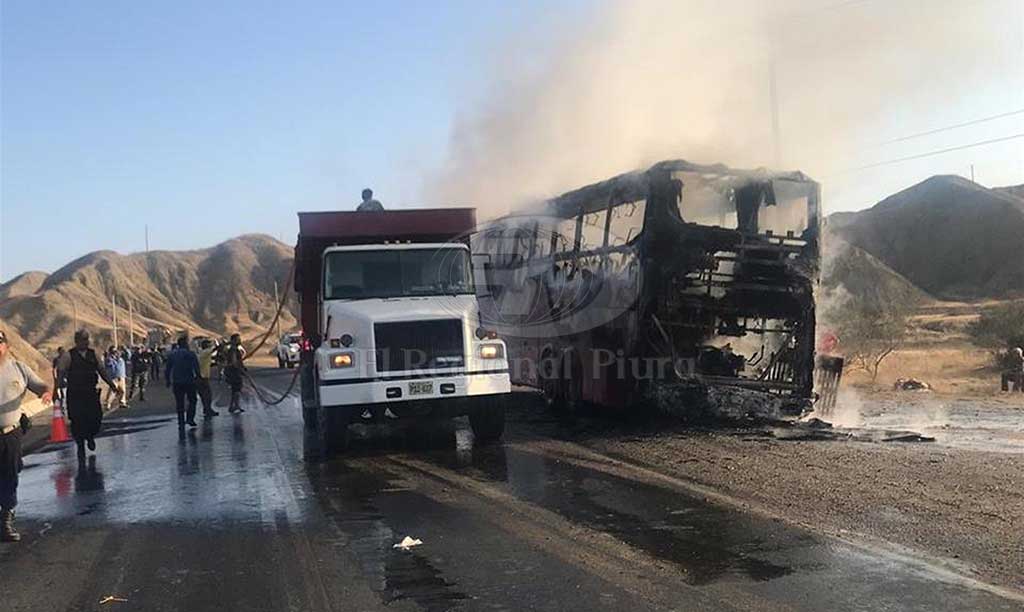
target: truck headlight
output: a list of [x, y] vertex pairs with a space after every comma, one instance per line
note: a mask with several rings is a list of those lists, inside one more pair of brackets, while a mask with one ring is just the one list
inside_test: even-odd
[[348, 368], [354, 366], [354, 355], [351, 353], [339, 353], [331, 356], [330, 364], [332, 369]]
[[479, 347], [479, 356], [483, 359], [487, 360], [500, 359], [504, 358], [504, 346], [501, 344], [484, 344]]

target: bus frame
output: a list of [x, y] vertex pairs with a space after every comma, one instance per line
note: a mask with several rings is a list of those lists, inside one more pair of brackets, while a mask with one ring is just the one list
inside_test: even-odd
[[[815, 291], [820, 276], [820, 186], [800, 172], [741, 170], [669, 160], [566, 193], [532, 209], [496, 220], [473, 235], [474, 251], [484, 255], [479, 284], [484, 318], [508, 342], [513, 383], [541, 388], [552, 403], [565, 408], [584, 403], [623, 408], [651, 398], [656, 385], [687, 382], [709, 387], [743, 388], [754, 394], [768, 394], [805, 409], [814, 399], [815, 329]], [[641, 210], [642, 225], [636, 226], [637, 209]], [[524, 287], [534, 287], [524, 298]]]

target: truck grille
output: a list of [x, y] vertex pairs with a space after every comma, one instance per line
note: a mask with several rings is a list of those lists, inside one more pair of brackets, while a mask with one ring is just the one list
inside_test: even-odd
[[374, 324], [377, 372], [383, 372], [435, 368], [460, 367], [464, 365], [462, 321], [455, 319], [450, 320], [438, 320], [380, 323]]

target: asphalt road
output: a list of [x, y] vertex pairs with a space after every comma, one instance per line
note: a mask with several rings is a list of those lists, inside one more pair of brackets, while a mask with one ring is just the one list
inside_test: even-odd
[[[24, 539], [20, 544], [0, 546], [1, 609], [9, 611], [166, 610], [430, 610], [1024, 610], [1022, 596], [980, 583], [921, 559], [826, 537], [779, 520], [747, 513], [714, 495], [657, 473], [606, 457], [553, 435], [551, 421], [526, 398], [517, 398], [504, 445], [475, 447], [466, 423], [362, 428], [352, 453], [328, 462], [309, 461], [314, 437], [303, 429], [296, 393], [276, 407], [264, 407], [249, 394], [243, 416], [217, 416], [179, 440], [166, 391], [154, 388], [149, 402], [109, 415], [96, 455], [79, 469], [73, 447], [44, 447], [27, 458], [20, 491], [19, 523]], [[292, 372], [267, 370], [256, 373], [257, 382], [269, 394], [284, 392]], [[393, 548], [407, 535], [424, 543], [408, 550]]]

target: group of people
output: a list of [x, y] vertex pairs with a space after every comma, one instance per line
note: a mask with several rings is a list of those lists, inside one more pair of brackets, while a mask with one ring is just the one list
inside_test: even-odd
[[[137, 393], [140, 401], [144, 402], [146, 389], [151, 382], [159, 377], [161, 365], [165, 360], [163, 348], [151, 349], [143, 345], [137, 345], [129, 348], [110, 346], [104, 354], [102, 359], [118, 393], [113, 389], [108, 390], [102, 404], [108, 410], [112, 408], [115, 402], [121, 407], [126, 407]], [[52, 374], [56, 396], [63, 402], [66, 398], [66, 380], [59, 371], [58, 364], [67, 354], [61, 346], [52, 362]]]
[[[179, 432], [182, 436], [186, 426], [195, 427], [197, 397], [203, 401], [204, 417], [218, 416], [212, 405], [211, 374], [214, 361], [220, 362], [231, 393], [229, 413], [243, 413], [240, 402], [245, 366], [245, 351], [237, 333], [226, 344], [203, 339], [197, 351], [191, 350], [187, 335], [179, 338], [174, 349], [165, 354], [142, 347], [120, 350], [113, 347], [99, 355], [90, 345], [90, 334], [84, 329], [74, 334], [74, 346], [69, 350], [60, 349], [53, 363], [53, 388], [37, 376], [31, 368], [10, 356], [7, 336], [0, 329], [0, 541], [13, 542], [21, 539], [14, 526], [14, 512], [17, 501], [18, 475], [21, 467], [22, 437], [31, 426], [31, 421], [21, 410], [22, 400], [29, 391], [47, 402], [52, 401], [54, 389], [65, 407], [80, 464], [85, 462], [87, 451], [96, 451], [95, 439], [101, 430], [104, 411], [99, 381], [106, 383], [108, 407], [111, 398], [124, 405], [124, 396], [132, 397], [137, 389], [142, 401], [148, 384], [159, 375], [159, 368], [163, 364], [166, 385], [174, 392]], [[125, 384], [130, 370], [131, 386]]]
[[214, 360], [221, 362], [225, 379], [230, 389], [229, 413], [236, 414], [245, 412], [240, 403], [244, 369], [245, 352], [238, 334], [234, 334], [227, 343], [223, 344], [206, 339], [202, 341], [196, 353], [190, 348], [188, 336], [180, 337], [172, 351], [168, 354], [165, 369], [165, 383], [172, 389], [175, 400], [179, 432], [183, 432], [185, 427], [197, 427], [195, 419], [198, 400], [202, 401], [204, 419], [219, 415], [212, 407], [212, 392], [210, 384]]

